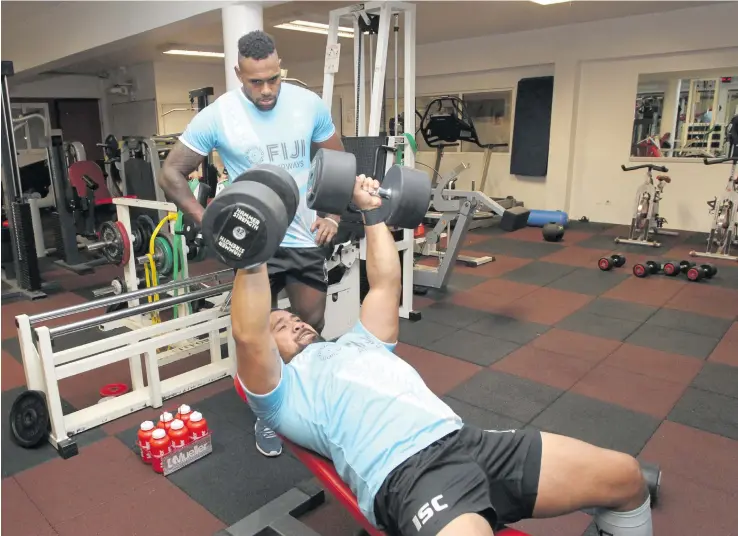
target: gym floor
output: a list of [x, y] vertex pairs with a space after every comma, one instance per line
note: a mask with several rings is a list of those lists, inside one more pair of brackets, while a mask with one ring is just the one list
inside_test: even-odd
[[[738, 484], [738, 265], [716, 260], [720, 272], [711, 280], [694, 283], [657, 274], [641, 280], [631, 275], [632, 264], [650, 259], [685, 260], [690, 249], [703, 247], [704, 235], [683, 232], [679, 237], [665, 237], [663, 248], [653, 251], [632, 245], [616, 249], [627, 256], [627, 265], [604, 273], [595, 266], [599, 257], [616, 251], [613, 237], [628, 232], [623, 226], [573, 222], [561, 244], [544, 243], [537, 227], [506, 234], [495, 227], [469, 232], [463, 254], [493, 254], [497, 261], [475, 268], [456, 266], [447, 292], [414, 298], [423, 319], [415, 324], [403, 320], [397, 353], [419, 371], [429, 386], [467, 421], [490, 430], [525, 426], [572, 436], [661, 464], [664, 475], [659, 506], [653, 511], [656, 534], [736, 534]], [[135, 433], [141, 420], [157, 418], [159, 411], [144, 410], [78, 435], [79, 456], [63, 461], [47, 443], [34, 450], [19, 449], [9, 437], [8, 414], [13, 400], [24, 387], [24, 377], [13, 317], [21, 312], [36, 313], [90, 300], [92, 289], [107, 284], [120, 270], [107, 266], [86, 277], [49, 267], [44, 278], [60, 282], [61, 290], [44, 300], [2, 303], [2, 530], [4, 534], [43, 535], [105, 535], [157, 534], [208, 535], [228, 527], [311, 475], [288, 453], [267, 461], [254, 448], [253, 417], [236, 395], [228, 378], [165, 402], [166, 409], [186, 402], [204, 413], [213, 431], [214, 453], [167, 478], [153, 473], [134, 452]], [[61, 381], [61, 393], [67, 408], [90, 406], [98, 402], [100, 386], [116, 382], [129, 382], [127, 364], [121, 363]], [[575, 513], [558, 519], [525, 521], [516, 525], [534, 536], [594, 535], [589, 515]], [[303, 518], [314, 529], [324, 535], [352, 534], [358, 527], [330, 496], [326, 504]], [[162, 379], [208, 360], [207, 356], [195, 356], [162, 368]], [[206, 273], [219, 267], [210, 260], [192, 267], [192, 273]], [[89, 341], [93, 333], [64, 340], [65, 346]]]

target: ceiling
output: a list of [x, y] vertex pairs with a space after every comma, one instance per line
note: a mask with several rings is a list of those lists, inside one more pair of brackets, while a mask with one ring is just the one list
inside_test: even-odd
[[[579, 1], [544, 6], [525, 0], [464, 2], [468, 7], [461, 7], [462, 1], [417, 1], [417, 43], [421, 44], [490, 35], [516, 32], [590, 21], [690, 8], [715, 2], [695, 1]], [[199, 16], [129, 38], [87, 53], [84, 61], [72, 60], [60, 71], [92, 74], [111, 70], [121, 66], [150, 61], [219, 61], [223, 60], [185, 58], [161, 54], [162, 47], [173, 44], [189, 47], [199, 46], [222, 51], [222, 29], [220, 11], [216, 10]], [[352, 4], [352, 2], [297, 1], [284, 3], [264, 9], [264, 28], [276, 38], [281, 56], [286, 66], [296, 62], [316, 60], [322, 58], [326, 36], [274, 28], [276, 24], [297, 19], [327, 23], [329, 10]], [[10, 23], [17, 17], [27, 16], [37, 2], [3, 2], [3, 24]], [[475, 15], [469, 16], [470, 9], [474, 9]]]

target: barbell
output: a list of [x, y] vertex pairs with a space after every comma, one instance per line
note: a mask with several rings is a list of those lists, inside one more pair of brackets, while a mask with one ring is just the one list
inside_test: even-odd
[[[251, 268], [267, 262], [275, 254], [296, 214], [300, 196], [297, 184], [291, 174], [282, 168], [271, 164], [262, 164], [249, 169], [224, 188], [205, 209], [202, 220], [202, 236], [205, 244], [223, 264], [238, 269]], [[351, 202], [356, 179], [356, 159], [354, 154], [320, 148], [313, 159], [307, 182], [306, 205], [313, 210], [331, 214], [341, 214], [347, 210]], [[421, 223], [428, 209], [431, 193], [431, 182], [425, 173], [410, 168], [394, 165], [387, 171], [382, 186], [373, 193], [383, 199], [379, 215], [388, 225], [406, 228], [414, 228]]]

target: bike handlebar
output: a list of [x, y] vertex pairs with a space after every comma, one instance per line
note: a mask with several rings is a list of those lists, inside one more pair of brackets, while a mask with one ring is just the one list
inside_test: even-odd
[[651, 164], [643, 164], [645, 165], [640, 165], [629, 167], [624, 166], [626, 165], [621, 165], [622, 171], [631, 171], [646, 168], [650, 170], [660, 171], [665, 173], [669, 171], [665, 166], [659, 166]]
[[718, 164], [730, 161], [734, 163], [738, 163], [738, 156], [734, 156], [732, 157], [725, 157], [709, 160], [707, 157], [703, 158], [703, 163], [706, 165], [711, 165]]

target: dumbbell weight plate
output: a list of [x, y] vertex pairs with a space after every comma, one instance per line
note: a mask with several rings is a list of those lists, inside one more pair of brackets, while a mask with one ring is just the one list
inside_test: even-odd
[[262, 164], [252, 168], [246, 173], [242, 174], [232, 182], [235, 183], [245, 180], [257, 182], [265, 185], [276, 192], [283, 201], [288, 215], [292, 214], [294, 218], [299, 202], [300, 192], [294, 179], [290, 173], [283, 168], [270, 164]]
[[118, 221], [114, 222], [108, 221], [102, 224], [100, 228], [99, 235], [100, 240], [107, 244], [102, 248], [102, 255], [111, 263], [120, 266], [126, 265], [130, 257], [130, 238], [122, 223]]
[[140, 225], [136, 222], [131, 222], [132, 232], [132, 238], [134, 249], [134, 253], [137, 255], [141, 255], [145, 253], [146, 244], [144, 244], [144, 235], [143, 230]]
[[425, 217], [429, 207], [432, 190], [430, 178], [422, 171], [403, 166], [393, 165], [387, 172], [381, 186], [391, 192], [390, 199], [382, 199], [382, 206], [379, 210], [385, 212], [387, 225], [408, 229], [413, 229], [419, 225]]
[[173, 241], [171, 235], [159, 231], [154, 242], [154, 256], [158, 275], [168, 276], [172, 274], [174, 265]]
[[663, 271], [665, 275], [672, 277], [678, 276], [681, 272], [681, 265], [679, 265], [675, 262], [668, 262], [663, 265]]
[[156, 226], [152, 218], [148, 215], [142, 214], [137, 217], [135, 221], [142, 230], [142, 240], [144, 245], [143, 250], [141, 254], [147, 253], [149, 249], [149, 245], [151, 237], [152, 236]]
[[351, 153], [326, 149], [319, 149], [312, 160], [307, 184], [306, 197], [306, 205], [313, 210], [330, 214], [343, 214], [351, 201], [356, 177], [356, 157]]
[[294, 213], [288, 214], [284, 202], [274, 190], [264, 184], [244, 179], [228, 186], [208, 205], [203, 216], [203, 238], [208, 248], [215, 253], [218, 259], [228, 266], [235, 268], [246, 268], [262, 264], [271, 258], [278, 248], [286, 232], [288, 226], [294, 217]]
[[615, 267], [620, 267], [624, 266], [626, 262], [626, 258], [624, 256], [620, 255], [615, 255], [614, 262]]

